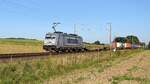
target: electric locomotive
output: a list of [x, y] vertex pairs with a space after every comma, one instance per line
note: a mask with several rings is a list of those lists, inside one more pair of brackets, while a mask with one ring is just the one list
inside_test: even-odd
[[44, 50], [54, 52], [58, 52], [62, 51], [60, 52], [73, 51], [82, 51], [84, 50], [83, 45], [83, 39], [82, 37], [77, 35], [78, 34], [69, 34], [61, 32], [56, 31], [55, 28], [57, 24], [58, 23], [54, 23], [54, 26], [51, 28], [53, 28], [55, 32], [53, 33], [47, 33], [45, 37], [43, 48]]

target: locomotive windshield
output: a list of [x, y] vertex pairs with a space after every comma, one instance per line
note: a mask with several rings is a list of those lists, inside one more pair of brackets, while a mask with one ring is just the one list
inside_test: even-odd
[[56, 37], [52, 35], [48, 34], [47, 34], [45, 38], [46, 39], [55, 39]]
[[47, 39], [55, 39], [57, 37], [44, 37]]

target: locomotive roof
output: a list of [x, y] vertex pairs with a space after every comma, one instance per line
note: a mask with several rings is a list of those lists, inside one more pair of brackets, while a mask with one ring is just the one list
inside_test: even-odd
[[69, 34], [57, 31], [57, 32], [52, 33], [50, 32], [46, 33], [49, 34], [63, 34], [67, 36], [72, 36], [81, 37], [76, 34]]
[[76, 34], [70, 34], [64, 33], [64, 35], [69, 36], [79, 37], [81, 37]]
[[53, 32], [56, 33], [62, 33], [64, 32], [56, 31], [58, 32]]

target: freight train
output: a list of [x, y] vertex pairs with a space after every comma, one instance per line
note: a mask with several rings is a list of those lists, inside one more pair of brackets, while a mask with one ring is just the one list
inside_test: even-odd
[[112, 43], [112, 49], [133, 49], [140, 48], [141, 47], [140, 43], [135, 43], [133, 44], [134, 43], [130, 42], [128, 38], [124, 37], [116, 37]]
[[[53, 24], [52, 28], [54, 29], [54, 33], [47, 33], [45, 37], [43, 48], [44, 50], [52, 52], [64, 52], [79, 51], [85, 51], [89, 50], [86, 45], [86, 47], [83, 45], [85, 45], [83, 41], [83, 38], [80, 36], [76, 34], [69, 34], [61, 32], [56, 31], [55, 27], [59, 24], [61, 23], [53, 23]], [[116, 37], [112, 43], [112, 47], [111, 47], [112, 49], [127, 49], [140, 48], [141, 46], [139, 41], [137, 37], [137, 41], [134, 43], [133, 43], [130, 41], [134, 39], [131, 39], [134, 37], [130, 36], [128, 37]], [[108, 50], [111, 48], [109, 47], [108, 45], [107, 47], [103, 46], [104, 47], [100, 47], [97, 49], [94, 50]]]

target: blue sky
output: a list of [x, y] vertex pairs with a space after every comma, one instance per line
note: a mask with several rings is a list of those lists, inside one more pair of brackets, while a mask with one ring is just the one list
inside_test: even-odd
[[77, 34], [81, 35], [84, 39], [84, 40], [88, 42], [92, 42], [96, 40], [99, 40], [106, 43], [108, 42], [108, 32], [106, 23], [111, 22], [112, 24], [112, 36], [113, 38], [117, 36], [136, 35], [140, 38], [141, 41], [148, 42], [150, 39], [149, 35], [150, 31], [150, 24], [149, 26], [150, 20], [150, 0], [0, 0], [0, 38], [5, 37], [22, 37], [29, 38], [44, 39], [45, 33], [48, 32], [54, 32], [51, 28], [53, 22], [61, 22], [61, 23], [57, 28], [57, 30], [69, 33], [73, 33], [74, 29], [74, 24], [76, 24], [76, 26]]

